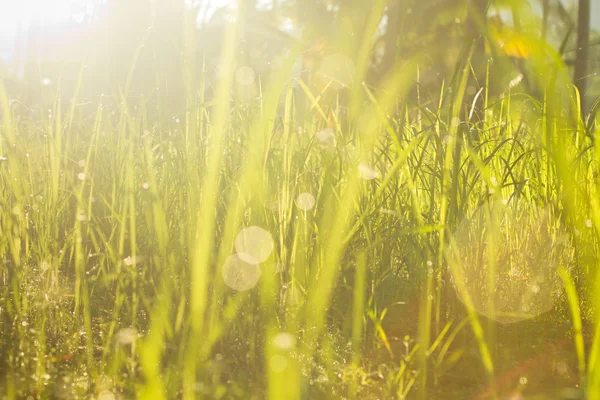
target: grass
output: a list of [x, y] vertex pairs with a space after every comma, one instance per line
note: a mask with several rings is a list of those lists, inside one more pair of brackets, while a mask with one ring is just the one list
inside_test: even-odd
[[[236, 33], [240, 24], [227, 24], [223, 47], [221, 79], [208, 99], [205, 63], [184, 52], [185, 108], [171, 111], [165, 97], [146, 102], [130, 100], [131, 83], [136, 73], [137, 52], [124, 91], [89, 102], [84, 98], [85, 68], [69, 101], [48, 90], [43, 97], [49, 104], [30, 109], [1, 90], [0, 195], [0, 318], [0, 389], [9, 398], [200, 398], [493, 398], [516, 392], [553, 398], [560, 390], [578, 388], [594, 399], [598, 391], [597, 279], [600, 220], [598, 154], [594, 125], [580, 118], [573, 89], [562, 84], [562, 66], [538, 68], [547, 75], [543, 99], [520, 93], [497, 96], [476, 80], [470, 65], [475, 45], [466, 44], [453, 80], [445, 81], [434, 96], [418, 86], [421, 56], [400, 65], [385, 79], [384, 90], [364, 84], [368, 39], [358, 45], [354, 83], [345, 89], [333, 77], [317, 89], [310, 81], [290, 80], [294, 56], [265, 81], [257, 76], [250, 89], [236, 81]], [[251, 289], [239, 292], [227, 286], [221, 269], [237, 251], [232, 267], [245, 271], [234, 284], [247, 284]], [[255, 242], [257, 230], [240, 245], [238, 235], [246, 227], [260, 227], [272, 240]], [[267, 252], [255, 286], [249, 272], [262, 252]], [[297, 198], [305, 192], [315, 199], [313, 208]]]

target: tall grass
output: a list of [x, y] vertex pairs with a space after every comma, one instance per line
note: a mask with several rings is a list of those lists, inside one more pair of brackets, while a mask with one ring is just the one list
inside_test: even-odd
[[[128, 81], [122, 92], [85, 104], [78, 93], [86, 86], [84, 68], [71, 99], [44, 92], [44, 102], [31, 111], [1, 89], [0, 200], [1, 315], [0, 368], [4, 376], [1, 386], [8, 398], [40, 397], [245, 398], [430, 398], [473, 393], [476, 383], [440, 383], [456, 363], [469, 358], [469, 337], [477, 343], [476, 367], [462, 372], [488, 385], [484, 395], [496, 397], [509, 390], [523, 391], [523, 377], [507, 384], [499, 379], [506, 360], [500, 354], [507, 322], [534, 320], [544, 324], [543, 315], [571, 315], [578, 384], [593, 398], [598, 391], [597, 275], [600, 222], [598, 155], [594, 123], [580, 120], [573, 90], [562, 84], [564, 69], [558, 62], [535, 71], [552, 77], [540, 83], [546, 94], [541, 99], [521, 93], [497, 97], [486, 84], [477, 85], [471, 63], [476, 44], [467, 43], [452, 80], [442, 82], [436, 94], [420, 90], [415, 102], [412, 97], [424, 57], [420, 55], [396, 66], [377, 88], [365, 83], [371, 42], [385, 4], [380, 0], [373, 9], [363, 40], [348, 59], [355, 67], [351, 82], [338, 82], [346, 76], [316, 76], [307, 81], [292, 72], [301, 48], [293, 49], [272, 77], [256, 76], [250, 84], [235, 79], [241, 63], [236, 54], [244, 9], [226, 25], [217, 89], [207, 98], [206, 58], [196, 58], [191, 17], [184, 23], [184, 110], [170, 110], [167, 98], [147, 103], [132, 101], [129, 92], [138, 59], [134, 53]], [[233, 290], [225, 283], [223, 269], [239, 249], [238, 236], [246, 227], [261, 227], [272, 239], [273, 251], [261, 265], [259, 282], [246, 291]], [[245, 272], [255, 267], [249, 262], [238, 263]], [[537, 282], [539, 266], [546, 280]], [[488, 69], [485, 82], [495, 78]]]

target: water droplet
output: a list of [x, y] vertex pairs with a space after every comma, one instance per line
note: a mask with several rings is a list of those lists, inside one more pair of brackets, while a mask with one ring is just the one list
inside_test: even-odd
[[81, 181], [83, 181], [85, 178], [85, 174], [83, 173], [79, 173], [77, 176], [77, 178]]

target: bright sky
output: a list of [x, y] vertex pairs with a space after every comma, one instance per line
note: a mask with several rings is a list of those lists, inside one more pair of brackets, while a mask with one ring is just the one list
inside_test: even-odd
[[[10, 59], [13, 53], [18, 30], [25, 31], [34, 15], [38, 15], [43, 24], [50, 24], [67, 21], [71, 18], [82, 19], [87, 14], [91, 14], [95, 7], [107, 0], [0, 0], [0, 59]], [[596, 29], [600, 29], [600, 0], [592, 2], [592, 26]], [[232, 0], [210, 0], [211, 8], [218, 8]], [[573, 0], [562, 0], [566, 2]]]
[[[43, 24], [47, 26], [57, 23], [65, 22], [72, 18], [76, 20], [81, 20], [87, 15], [92, 15], [94, 10], [99, 5], [104, 3], [108, 0], [0, 0], [0, 60], [6, 60], [12, 57], [19, 30], [26, 31], [33, 18], [37, 15]], [[203, 0], [203, 4], [210, 5], [210, 9], [216, 9], [228, 4], [233, 0]], [[114, 1], [126, 1], [124, 0], [111, 0]]]

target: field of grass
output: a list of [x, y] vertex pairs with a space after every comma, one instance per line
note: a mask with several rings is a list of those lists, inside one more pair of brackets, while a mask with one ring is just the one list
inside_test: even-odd
[[350, 83], [345, 70], [333, 70], [331, 79], [318, 89], [299, 78], [292, 80], [293, 56], [266, 80], [239, 66], [234, 49], [236, 24], [230, 24], [225, 33], [219, 81], [210, 86], [200, 60], [186, 79], [185, 105], [177, 110], [155, 93], [146, 101], [130, 95], [130, 84], [140, 67], [131, 69], [127, 83], [117, 95], [87, 97], [85, 67], [73, 94], [66, 99], [44, 86], [40, 103], [31, 107], [0, 87], [0, 393], [7, 398], [148, 398], [318, 399], [323, 398], [403, 399], [514, 398], [598, 398], [600, 387], [596, 281], [600, 268], [600, 170], [594, 111], [581, 118], [575, 90], [561, 81], [562, 65], [535, 69], [545, 94], [535, 97], [521, 92], [496, 95], [488, 90], [491, 71], [479, 83], [470, 67], [473, 44], [457, 62], [454, 78], [442, 83], [435, 94], [419, 89], [419, 57], [395, 68], [379, 88], [363, 83], [368, 61], [367, 44], [354, 61]]

